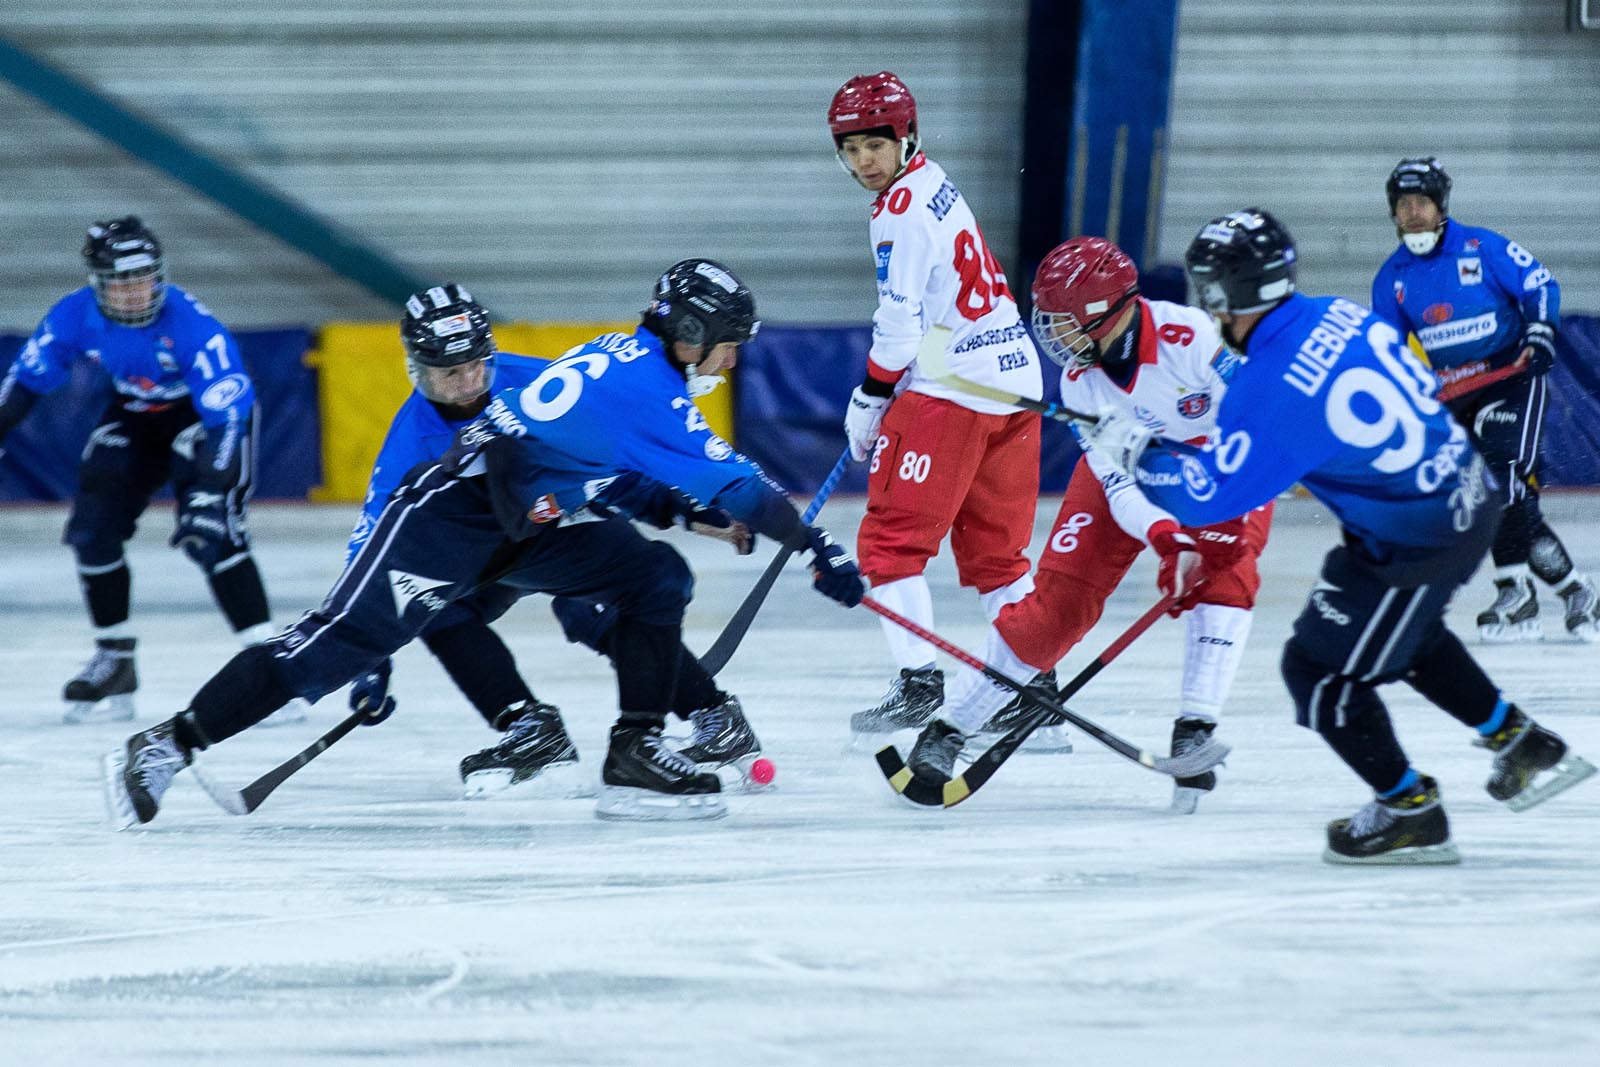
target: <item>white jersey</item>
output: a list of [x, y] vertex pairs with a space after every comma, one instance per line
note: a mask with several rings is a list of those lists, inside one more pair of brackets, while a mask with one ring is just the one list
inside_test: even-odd
[[902, 175], [873, 202], [870, 234], [875, 256], [879, 297], [869, 361], [890, 381], [904, 371], [897, 387], [945, 399], [984, 414], [1010, 414], [1016, 408], [966, 394], [922, 375], [916, 364], [917, 351], [927, 330], [941, 325], [954, 331], [947, 350], [951, 371], [960, 377], [1031, 399], [1041, 398], [1042, 382], [1038, 354], [1024, 326], [1000, 265], [988, 250], [971, 209], [941, 167], [918, 152]]
[[[1120, 386], [1100, 367], [1070, 370], [1061, 377], [1062, 406], [1088, 414], [1097, 414], [1110, 408], [1131, 414], [1160, 437], [1202, 444], [1216, 427], [1215, 414], [1238, 359], [1224, 348], [1215, 326], [1207, 313], [1192, 307], [1139, 298], [1137, 367], [1127, 387]], [[1145, 542], [1150, 525], [1172, 516], [1146, 499], [1133, 479], [1115, 468], [1097, 454], [1089, 452], [1089, 465], [1101, 482], [1114, 518], [1125, 532]], [[1139, 478], [1152, 477], [1140, 468]]]

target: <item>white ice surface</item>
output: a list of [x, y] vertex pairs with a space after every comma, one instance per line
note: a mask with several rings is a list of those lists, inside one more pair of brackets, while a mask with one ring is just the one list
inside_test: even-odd
[[[0, 1062], [88, 1064], [834, 1064], [906, 1062], [1129, 1064], [1586, 1064], [1600, 1061], [1600, 786], [1592, 782], [1524, 815], [1507, 813], [1482, 792], [1489, 760], [1461, 727], [1401, 686], [1385, 690], [1413, 759], [1441, 780], [1464, 864], [1442, 869], [1336, 869], [1319, 861], [1324, 823], [1364, 803], [1363, 787], [1293, 716], [1276, 668], [1280, 647], [1335, 530], [1318, 506], [1285, 504], [1267, 556], [1259, 617], [1222, 734], [1235, 746], [1218, 789], [1191, 819], [1166, 815], [1169, 784], [1080, 736], [1072, 756], [1019, 755], [972, 801], [952, 811], [918, 811], [891, 795], [865, 750], [846, 754], [847, 714], [877, 699], [890, 674], [876, 618], [822, 601], [792, 565], [721, 680], [741, 695], [779, 772], [776, 793], [731, 799], [728, 819], [698, 826], [601, 824], [588, 801], [461, 802], [456, 761], [493, 737], [418, 645], [397, 657], [398, 715], [339, 743], [247, 818], [225, 816], [184, 776], [149, 829], [113, 835], [103, 825], [97, 759], [130, 731], [123, 725], [62, 726], [59, 688], [87, 656], [90, 641], [57, 508], [0, 510]], [[192, 566], [163, 547], [170, 517], [154, 509], [131, 549], [142, 723], [170, 716], [235, 649]], [[1600, 648], [1553, 639], [1538, 647], [1482, 649], [1482, 660], [1507, 691], [1592, 758], [1600, 757]], [[519, 605], [502, 627], [539, 696], [561, 706], [586, 760], [601, 756], [615, 691], [603, 660], [562, 640], [542, 597]], [[1182, 623], [1163, 621], [1072, 702], [1078, 711], [1151, 748], [1164, 748], [1178, 679]], [[336, 575], [351, 509], [259, 506], [252, 526], [279, 622], [316, 603]], [[771, 553], [736, 559], [722, 544], [676, 534], [699, 578], [686, 640], [707, 648]], [[248, 732], [206, 754], [211, 773], [240, 786], [301, 747], [344, 714], [342, 693], [321, 702], [306, 725]], [[1153, 600], [1153, 566], [1143, 559], [1065, 668], [1070, 675]], [[941, 632], [969, 648], [981, 648], [980, 610], [943, 559], [931, 571]], [[1600, 499], [1570, 495], [1548, 501], [1553, 523], [1585, 567], [1600, 571]], [[1463, 634], [1490, 592], [1482, 573], [1451, 614]], [[852, 534], [862, 502], [836, 499], [823, 514], [836, 533]], [[1557, 600], [1545, 594], [1547, 631], [1560, 631]]]

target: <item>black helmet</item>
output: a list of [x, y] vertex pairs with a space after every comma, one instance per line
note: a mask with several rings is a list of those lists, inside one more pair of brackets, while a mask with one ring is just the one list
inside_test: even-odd
[[92, 224], [88, 229], [82, 253], [89, 267], [89, 280], [101, 312], [107, 319], [129, 326], [146, 326], [160, 314], [166, 295], [164, 261], [159, 241], [137, 216], [130, 216]]
[[1292, 238], [1285, 227], [1266, 211], [1250, 208], [1210, 220], [1190, 244], [1185, 257], [1186, 268], [1198, 304], [1210, 313], [1249, 313], [1271, 308], [1295, 292], [1296, 256]]
[[687, 259], [674, 264], [657, 281], [652, 302], [644, 311], [644, 324], [666, 342], [681, 341], [685, 344], [708, 347], [727, 342], [742, 344], [756, 337], [760, 326], [752, 292], [722, 265], [707, 259]]
[[1413, 193], [1425, 195], [1435, 203], [1441, 216], [1448, 216], [1448, 205], [1452, 181], [1437, 158], [1431, 156], [1402, 159], [1393, 169], [1386, 183], [1387, 202], [1392, 217], [1400, 196]]
[[[496, 347], [487, 313], [463, 286], [449, 284], [430, 288], [408, 297], [400, 331], [406, 353], [408, 373], [417, 390], [429, 399], [440, 403], [461, 404], [487, 393], [491, 385]], [[482, 360], [486, 366], [481, 388], [465, 396], [461, 393], [461, 383], [450, 384], [454, 376], [434, 373], [437, 369], [452, 368]]]

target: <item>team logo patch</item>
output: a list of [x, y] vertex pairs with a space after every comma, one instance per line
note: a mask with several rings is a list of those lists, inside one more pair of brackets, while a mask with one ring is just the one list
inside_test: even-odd
[[1471, 238], [1464, 242], [1464, 249], [1467, 251], [1477, 251], [1480, 247], [1480, 241], [1476, 238]]
[[1211, 408], [1211, 395], [1207, 392], [1187, 394], [1178, 400], [1177, 407], [1180, 414], [1186, 419], [1197, 419], [1203, 417]]
[[1457, 260], [1459, 283], [1464, 286], [1482, 284], [1483, 278], [1480, 257], [1464, 257]]
[[201, 406], [214, 411], [222, 411], [227, 409], [246, 393], [249, 387], [248, 381], [243, 375], [231, 374], [220, 379], [207, 388], [201, 396]]
[[705, 442], [704, 451], [708, 459], [715, 461], [727, 460], [733, 453], [733, 448], [714, 433]]
[[885, 283], [887, 280], [893, 245], [892, 241], [878, 243], [875, 249], [876, 267], [876, 278], [879, 283]]
[[1218, 486], [1200, 462], [1192, 456], [1183, 456], [1181, 466], [1184, 483], [1190, 497], [1202, 503], [1215, 495]]
[[527, 515], [530, 521], [536, 524], [543, 524], [559, 520], [563, 511], [553, 495], [547, 493], [536, 500], [528, 511]]
[[1430, 325], [1436, 325], [1448, 321], [1453, 315], [1453, 305], [1446, 303], [1437, 303], [1429, 306], [1423, 312], [1423, 320]]
[[1394, 283], [1394, 295], [1397, 302], [1403, 304], [1405, 299], [1405, 287], [1402, 281], [1396, 280]]

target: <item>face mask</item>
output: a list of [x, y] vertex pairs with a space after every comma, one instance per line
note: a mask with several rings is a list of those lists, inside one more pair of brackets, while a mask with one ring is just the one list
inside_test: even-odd
[[1437, 245], [1440, 236], [1439, 229], [1418, 233], [1405, 233], [1401, 234], [1403, 242], [1412, 253], [1419, 256], [1423, 256], [1432, 252]]

